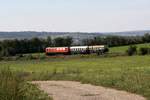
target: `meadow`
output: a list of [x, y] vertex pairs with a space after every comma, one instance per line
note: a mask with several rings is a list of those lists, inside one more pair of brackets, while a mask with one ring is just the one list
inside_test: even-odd
[[103, 57], [85, 57], [78, 59], [80, 58], [68, 58], [70, 57], [64, 58], [51, 58], [44, 60], [38, 60], [18, 61], [2, 61], [1, 60], [0, 65], [4, 67], [9, 67], [12, 71], [23, 72], [19, 74], [27, 80], [69, 80], [80, 81], [84, 83], [91, 83], [91, 84], [114, 88], [128, 91], [134, 93], [140, 94], [150, 99], [150, 59], [149, 55], [147, 56], [136, 56], [128, 57], [130, 56], [110, 57], [107, 58]]
[[[124, 46], [112, 47], [110, 49], [110, 53], [125, 53], [129, 46], [127, 45], [128, 46]], [[139, 44], [133, 45], [137, 47], [137, 49], [141, 48], [142, 47], [150, 47], [150, 44], [148, 43], [144, 43], [146, 44]]]
[[[44, 53], [26, 54], [23, 58], [19, 58], [15, 57], [10, 59], [10, 58], [0, 61], [0, 80], [1, 78], [0, 85], [0, 98], [3, 98], [3, 100], [8, 100], [12, 97], [16, 100], [21, 100], [19, 99], [26, 100], [30, 99], [35, 100], [51, 100], [51, 98], [48, 98], [47, 95], [42, 92], [35, 86], [27, 83], [26, 81], [39, 80], [62, 80], [79, 81], [83, 83], [88, 83], [116, 89], [123, 90], [133, 93], [139, 94], [145, 97], [149, 100], [150, 100], [150, 55], [142, 56], [137, 55], [133, 56], [127, 56], [126, 54], [126, 50], [127, 50], [129, 46], [122, 46], [120, 47], [114, 47], [110, 48], [109, 54], [104, 55], [100, 56], [94, 55], [79, 55], [52, 57], [46, 57]], [[137, 44], [137, 50], [141, 47], [150, 47], [150, 44]], [[5, 68], [7, 69], [8, 67], [8, 71], [4, 70]], [[13, 83], [13, 87], [11, 87], [12, 85]], [[16, 95], [16, 94], [20, 94], [20, 95]], [[10, 91], [15, 91], [13, 92]], [[7, 94], [5, 95], [2, 94]], [[21, 94], [20, 93], [21, 90]]]

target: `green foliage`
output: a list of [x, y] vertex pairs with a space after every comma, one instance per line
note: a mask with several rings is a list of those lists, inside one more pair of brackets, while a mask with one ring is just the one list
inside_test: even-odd
[[46, 45], [48, 47], [52, 46], [52, 40], [50, 36], [48, 36], [46, 42], [47, 40]]
[[1, 69], [0, 74], [0, 100], [51, 100], [48, 96], [39, 90], [38, 89], [36, 86], [25, 82], [23, 78], [24, 77], [19, 76], [21, 75], [17, 73], [19, 72], [12, 72], [9, 67]]
[[21, 96], [19, 90], [20, 84], [22, 80], [21, 80], [13, 74], [10, 70], [11, 69], [5, 69], [1, 71], [0, 74], [0, 81], [1, 79], [0, 84], [0, 96], [1, 100], [20, 100], [18, 99], [22, 97]]
[[[147, 55], [147, 54], [150, 54], [150, 44], [149, 43], [145, 43], [145, 44], [137, 44], [132, 46], [132, 47], [131, 46], [120, 46], [120, 47], [112, 47], [112, 48], [110, 48], [110, 53], [116, 54], [115, 53], [118, 53], [118, 54], [124, 54], [125, 53], [125, 50], [128, 50], [126, 52], [128, 55], [132, 55], [132, 53], [134, 54], [136, 53], [136, 54], [139, 54], [139, 55]], [[136, 46], [136, 52], [135, 53], [131, 52], [132, 50], [131, 50], [133, 46], [133, 47]], [[134, 50], [135, 48], [133, 48]], [[130, 51], [130, 52], [129, 52]]]
[[143, 55], [150, 54], [150, 48], [145, 47], [141, 47], [139, 50], [141, 55]]
[[104, 50], [104, 52], [109, 52], [109, 48], [107, 46]]
[[46, 38], [48, 39], [37, 38], [33, 38], [29, 40], [25, 39], [21, 40], [14, 39], [16, 40], [5, 40], [0, 42], [0, 56], [14, 56], [17, 54], [34, 53], [37, 53], [44, 52], [46, 47], [51, 46], [70, 46], [73, 42], [72, 38], [71, 37], [67, 37], [61, 38], [62, 37], [55, 38], [53, 41], [50, 36], [48, 37]]
[[[128, 44], [127, 46], [123, 46], [111, 47], [109, 49], [110, 53], [118, 53], [123, 54], [127, 52], [125, 51], [129, 48]], [[142, 48], [146, 48], [144, 47], [149, 48], [150, 48], [150, 44], [148, 43], [144, 43], [146, 44], [137, 44], [132, 46], [136, 46], [138, 51], [138, 54], [140, 54], [139, 49]]]
[[49, 97], [48, 96], [47, 94], [44, 94], [44, 92], [39, 90], [36, 85], [32, 85], [31, 83], [26, 83], [20, 88], [20, 92], [21, 92], [23, 96], [22, 95], [22, 100], [53, 100]]
[[107, 35], [109, 36], [101, 37], [96, 37], [93, 39], [85, 39], [81, 42], [85, 45], [105, 45], [103, 44], [110, 46], [108, 47], [120, 46], [127, 45], [138, 44], [143, 43], [147, 43], [147, 39], [144, 39], [143, 40], [144, 36], [115, 36]]
[[129, 56], [135, 55], [137, 52], [137, 47], [135, 46], [129, 46], [128, 50], [126, 51]]
[[54, 39], [54, 44], [53, 45], [57, 47], [65, 46], [69, 46], [67, 47], [71, 46], [72, 42], [73, 44], [73, 41], [71, 37], [62, 38], [64, 37], [59, 37]]
[[[57, 46], [59, 47], [66, 46], [68, 47], [72, 45], [75, 41], [73, 41], [72, 37], [58, 37], [53, 39], [52, 40], [50, 36], [46, 38], [48, 39], [39, 38], [25, 39], [20, 40], [16, 39], [12, 40], [6, 40], [0, 41], [0, 56], [13, 56], [17, 54], [34, 53], [44, 52], [46, 47]], [[149, 35], [148, 33], [143, 36], [110, 36], [96, 37], [92, 39], [85, 39], [81, 42], [76, 44], [89, 45], [108, 45], [110, 47], [116, 46], [129, 45], [142, 43], [146, 43], [150, 42], [150, 33]]]
[[150, 43], [150, 34], [148, 33], [147, 33], [143, 36], [142, 40], [143, 38], [143, 41], [147, 42], [145, 43]]
[[32, 54], [27, 54], [26, 56], [25, 54], [25, 59], [27, 60], [31, 60], [36, 58], [35, 57], [34, 58]]

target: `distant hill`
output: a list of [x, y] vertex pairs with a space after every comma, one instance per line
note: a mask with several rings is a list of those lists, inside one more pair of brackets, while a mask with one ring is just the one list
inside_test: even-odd
[[145, 34], [146, 33], [150, 33], [150, 30], [146, 31], [133, 31], [121, 32], [117, 32], [101, 33], [97, 32], [93, 33], [79, 32], [36, 32], [32, 31], [16, 32], [0, 32], [0, 40], [9, 39], [29, 39], [34, 37], [45, 38], [48, 36], [51, 36], [52, 38], [59, 37], [63, 37], [67, 36], [74, 37], [72, 38], [76, 41], [74, 42], [78, 42], [82, 40], [83, 39], [89, 38], [93, 38], [99, 36], [114, 35], [129, 36], [133, 36], [140, 35], [140, 36]]
[[108, 34], [116, 35], [127, 36], [141, 36], [145, 34], [146, 33], [150, 33], [150, 30], [145, 30], [143, 31], [131, 31], [119, 32], [115, 32], [105, 33]]
[[68, 36], [73, 38], [74, 42], [78, 43], [79, 42], [83, 40], [83, 39], [92, 38], [99, 36], [104, 36], [104, 34], [100, 33], [88, 33], [72, 32], [35, 32], [28, 31], [24, 32], [0, 32], [0, 40], [11, 39], [30, 39], [36, 37], [41, 38], [45, 38], [49, 36], [51, 36], [51, 38], [61, 37], [65, 37]]

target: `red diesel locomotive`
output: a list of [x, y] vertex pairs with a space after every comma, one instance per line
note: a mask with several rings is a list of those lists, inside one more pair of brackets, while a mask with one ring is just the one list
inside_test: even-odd
[[68, 54], [69, 52], [69, 48], [67, 47], [49, 47], [47, 48], [46, 49], [46, 53], [47, 55], [56, 54]]

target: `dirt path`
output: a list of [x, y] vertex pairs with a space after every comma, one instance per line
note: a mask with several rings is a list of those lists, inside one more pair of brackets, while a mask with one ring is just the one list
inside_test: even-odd
[[37, 81], [32, 83], [39, 85], [40, 89], [43, 90], [51, 96], [55, 100], [147, 100], [144, 97], [134, 94], [129, 93], [124, 91], [120, 91], [112, 89], [102, 87], [98, 86], [94, 86], [89, 84], [80, 84], [80, 82], [63, 81]]

